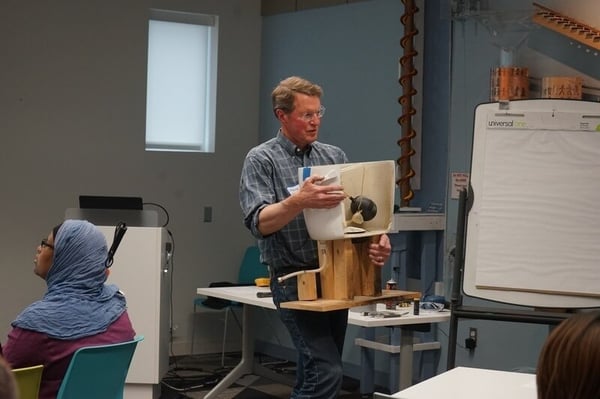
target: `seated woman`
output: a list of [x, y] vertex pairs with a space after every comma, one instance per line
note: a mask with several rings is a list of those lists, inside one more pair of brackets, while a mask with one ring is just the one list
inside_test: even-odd
[[125, 298], [115, 285], [105, 284], [108, 273], [105, 264], [108, 253], [106, 240], [98, 228], [87, 221], [68, 220], [53, 229], [37, 248], [34, 264], [34, 273], [46, 280], [47, 290], [43, 298], [26, 308], [14, 321], [3, 349], [4, 357], [13, 368], [17, 368], [43, 364], [44, 368], [40, 389], [40, 399], [55, 398], [67, 368], [74, 352], [81, 347], [123, 342], [134, 338], [135, 333], [127, 313]]
[[538, 361], [537, 372], [536, 371], [538, 399], [600, 399], [600, 311], [591, 311], [576, 314], [561, 322], [551, 333], [544, 344]]

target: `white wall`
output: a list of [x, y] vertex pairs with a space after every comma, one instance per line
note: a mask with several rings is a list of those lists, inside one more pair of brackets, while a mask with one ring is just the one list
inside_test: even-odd
[[[159, 203], [169, 211], [171, 219], [168, 228], [175, 237], [173, 315], [175, 352], [186, 351], [195, 287], [208, 285], [211, 281], [235, 279], [243, 250], [253, 240], [242, 224], [238, 198], [239, 173], [246, 151], [258, 142], [259, 88], [259, 65], [261, 21], [259, 0], [198, 1], [190, 0], [113, 0], [95, 1], [59, 0], [50, 2], [16, 1], [4, 1], [0, 15], [2, 60], [0, 64], [0, 180], [1, 184], [0, 207], [2, 218], [0, 261], [2, 276], [0, 283], [0, 340], [4, 341], [10, 322], [25, 306], [38, 299], [45, 291], [45, 283], [32, 273], [34, 253], [38, 243], [63, 217], [66, 208], [77, 207], [78, 194], [142, 196], [145, 201]], [[214, 154], [144, 152], [147, 25], [148, 11], [151, 7], [216, 14], [220, 16], [216, 149]], [[203, 223], [203, 206], [213, 206], [213, 223]]]

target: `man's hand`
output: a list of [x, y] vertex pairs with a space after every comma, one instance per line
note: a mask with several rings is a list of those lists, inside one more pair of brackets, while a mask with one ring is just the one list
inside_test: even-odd
[[383, 266], [389, 257], [391, 253], [391, 246], [389, 238], [386, 234], [380, 236], [379, 241], [375, 243], [371, 243], [369, 249], [369, 257], [372, 263], [378, 266]]
[[321, 185], [317, 183], [322, 181], [324, 177], [318, 176], [310, 176], [304, 183], [300, 189], [290, 196], [279, 202], [266, 206], [260, 211], [259, 215], [258, 230], [265, 236], [273, 233], [281, 229], [306, 208], [313, 208], [328, 209], [337, 206], [346, 196], [343, 191], [343, 187], [339, 185]]
[[295, 200], [302, 204], [303, 209], [309, 208], [318, 209], [329, 209], [336, 206], [347, 197], [343, 190], [343, 186], [339, 185], [320, 185], [319, 182], [323, 181], [324, 177], [315, 175], [310, 177], [305, 180], [300, 189], [295, 195], [296, 196]]

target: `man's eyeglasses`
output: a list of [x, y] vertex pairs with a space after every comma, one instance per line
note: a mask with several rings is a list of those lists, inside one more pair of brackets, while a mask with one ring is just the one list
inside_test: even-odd
[[46, 247], [52, 249], [53, 251], [54, 247], [54, 246], [50, 244], [49, 244], [47, 239], [42, 239], [40, 243], [40, 247], [42, 248]]
[[315, 117], [319, 118], [319, 119], [323, 117], [325, 112], [325, 108], [324, 106], [320, 106], [319, 111], [315, 112], [311, 112], [305, 113], [300, 115], [300, 119], [301, 119], [306, 122], [308, 122], [312, 121]]

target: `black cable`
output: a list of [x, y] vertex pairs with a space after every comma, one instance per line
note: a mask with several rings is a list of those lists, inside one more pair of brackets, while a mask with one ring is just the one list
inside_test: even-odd
[[166, 219], [165, 223], [160, 227], [166, 227], [168, 224], [170, 220], [170, 217], [168, 212], [165, 207], [157, 203], [151, 202], [144, 202], [143, 205], [150, 205], [158, 207], [163, 210], [164, 214], [165, 212]]
[[[225, 376], [223, 374], [229, 373], [229, 369], [219, 370], [206, 372], [200, 368], [185, 368], [179, 367], [177, 357], [174, 353], [173, 346], [173, 313], [174, 306], [173, 293], [175, 262], [174, 263], [175, 247], [175, 240], [171, 231], [167, 228], [166, 231], [169, 236], [170, 246], [167, 242], [167, 264], [170, 263], [169, 293], [169, 350], [170, 356], [173, 360], [172, 367], [165, 376], [161, 379], [161, 383], [168, 388], [181, 394], [188, 391], [205, 387], [215, 385]], [[166, 217], [166, 221], [161, 227], [166, 228], [170, 220], [169, 214], [166, 208], [157, 203], [151, 202], [146, 202], [142, 205], [150, 205], [158, 207], [163, 210]], [[181, 376], [177, 371], [198, 371], [200, 375]], [[178, 381], [183, 387], [174, 386]], [[182, 395], [183, 399], [189, 397]]]
[[[441, 326], [438, 326], [438, 331], [442, 333], [446, 338], [449, 338], [449, 333], [448, 333], [441, 328]], [[467, 349], [466, 347], [457, 342], [456, 341], [456, 346], [462, 349]]]
[[[175, 252], [175, 240], [172, 232], [165, 227], [169, 224], [170, 218], [169, 213], [165, 207], [155, 202], [146, 202], [142, 205], [150, 205], [158, 207], [163, 210], [166, 217], [166, 221], [161, 227], [165, 228], [170, 240], [170, 246], [167, 242], [167, 263], [170, 263], [169, 292], [169, 352], [170, 356], [173, 360], [174, 369], [176, 370], [180, 369], [177, 363], [177, 357], [174, 352], [173, 347], [173, 325], [174, 303], [173, 294], [174, 278], [175, 264], [174, 260]], [[172, 389], [176, 389], [174, 387], [168, 386]]]
[[171, 247], [170, 250], [170, 256], [168, 253], [167, 255], [171, 266], [169, 282], [169, 351], [170, 355], [173, 359], [176, 369], [177, 367], [177, 359], [174, 354], [173, 347], [173, 289], [174, 271], [174, 266], [175, 244], [174, 236], [170, 230], [166, 229], [167, 232], [170, 238]]
[[107, 258], [105, 262], [105, 267], [109, 268], [113, 265], [114, 256], [119, 246], [121, 241], [127, 230], [126, 222], [119, 222], [115, 228], [114, 238], [111, 246], [108, 251]]
[[[229, 373], [230, 369], [225, 369], [207, 370], [197, 367], [172, 367], [161, 380], [161, 384], [173, 391], [180, 393], [184, 393], [190, 391], [213, 386], [219, 382]], [[180, 372], [195, 372], [190, 374], [185, 375]]]
[[[169, 351], [176, 368], [177, 366], [177, 359], [174, 354], [173, 347], [173, 292], [174, 270], [175, 239], [172, 233], [168, 228], [166, 230], [170, 238], [170, 251], [167, 243], [167, 263], [171, 263], [169, 283]], [[144, 202], [143, 205], [151, 205], [160, 208], [164, 213], [166, 217], [166, 222], [160, 227], [166, 228], [170, 221], [170, 215], [166, 208], [160, 204], [153, 202]]]

